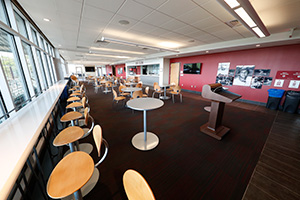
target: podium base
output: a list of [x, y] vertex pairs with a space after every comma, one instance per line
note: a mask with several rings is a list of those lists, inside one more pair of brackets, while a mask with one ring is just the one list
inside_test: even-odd
[[224, 135], [230, 131], [230, 129], [224, 126], [220, 126], [215, 130], [211, 130], [213, 129], [208, 128], [208, 123], [205, 124], [200, 127], [200, 131], [218, 140], [221, 140]]

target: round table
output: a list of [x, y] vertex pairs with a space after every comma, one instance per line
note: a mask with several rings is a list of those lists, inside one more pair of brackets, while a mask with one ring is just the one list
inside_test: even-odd
[[133, 92], [137, 91], [141, 91], [142, 89], [143, 88], [131, 87], [127, 87], [120, 89], [124, 92], [130, 92], [132, 98], [132, 96]]
[[143, 117], [144, 131], [136, 134], [132, 139], [132, 143], [134, 147], [140, 150], [147, 151], [145, 150], [150, 150], [154, 148], [158, 145], [159, 141], [159, 139], [155, 134], [151, 132], [147, 132], [147, 123], [146, 112], [150, 110], [158, 109], [164, 105], [164, 102], [158, 99], [154, 98], [137, 98], [135, 99], [129, 100], [127, 103], [127, 107], [131, 108], [131, 109], [139, 111], [143, 111]]
[[50, 197], [56, 199], [60, 199], [68, 196], [74, 193], [75, 199], [82, 199], [82, 196], [80, 190], [88, 181], [91, 177], [94, 171], [95, 166], [92, 157], [88, 154], [84, 152], [80, 151], [76, 151], [69, 154], [60, 161], [56, 166], [52, 172], [49, 178], [47, 185], [47, 192]]
[[164, 100], [170, 99], [170, 97], [166, 96], [166, 91], [167, 87], [170, 87], [170, 85], [168, 84], [164, 85], [158, 85], [162, 88], [164, 88], [164, 95], [159, 97]]

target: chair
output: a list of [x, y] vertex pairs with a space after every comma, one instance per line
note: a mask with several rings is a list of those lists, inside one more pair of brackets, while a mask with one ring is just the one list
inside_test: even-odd
[[143, 94], [143, 97], [148, 97], [149, 93], [149, 87], [148, 85], [145, 89], [145, 94]]
[[105, 83], [105, 90], [102, 92], [107, 93], [112, 91], [108, 89], [111, 88], [112, 90], [112, 82], [109, 81]]
[[126, 171], [123, 176], [123, 183], [126, 194], [129, 200], [155, 200], [154, 194], [153, 193], [149, 185], [142, 175], [136, 171], [131, 169], [130, 169]]
[[176, 86], [172, 89], [174, 90], [170, 92], [172, 95], [172, 99], [174, 104], [174, 95], [179, 95], [180, 96], [180, 100], [182, 103], [182, 99], [181, 88], [180, 86]]
[[152, 95], [152, 97], [153, 99], [156, 93], [159, 94], [159, 98], [163, 92], [158, 84], [156, 85], [154, 85], [154, 91]]
[[127, 86], [121, 85], [119, 87], [119, 95], [124, 96], [130, 96], [130, 93], [129, 93], [122, 91], [123, 88], [127, 88], [125, 87]]
[[132, 95], [132, 98], [130, 99], [141, 98], [143, 97], [143, 92], [140, 90], [138, 91], [134, 91]]
[[173, 89], [176, 85], [175, 82], [173, 82], [169, 85], [171, 86], [166, 90], [169, 92], [173, 91]]
[[[100, 176], [100, 173], [97, 167], [104, 161], [107, 156], [108, 152], [109, 146], [106, 140], [103, 138], [102, 133], [102, 129], [100, 125], [96, 125], [93, 130], [93, 136], [96, 148], [97, 149], [97, 153], [99, 160], [94, 166], [95, 168], [92, 176], [88, 182], [81, 188], [82, 196], [84, 196], [86, 195], [94, 188], [98, 181]], [[105, 153], [101, 154], [101, 150], [103, 145], [101, 144], [104, 144], [104, 152]], [[73, 194], [69, 196], [65, 199], [73, 199]]]
[[142, 88], [142, 83], [137, 83], [136, 86], [138, 88]]
[[113, 103], [115, 100], [117, 104], [119, 101], [122, 101], [126, 99], [126, 97], [122, 96], [118, 96], [116, 91], [113, 89], [112, 88], [113, 94]]

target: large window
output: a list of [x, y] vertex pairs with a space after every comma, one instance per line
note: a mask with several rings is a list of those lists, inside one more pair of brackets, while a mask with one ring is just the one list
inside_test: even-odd
[[0, 20], [4, 23], [8, 25], [9, 25], [7, 14], [4, 4], [3, 0], [0, 0]]
[[37, 34], [35, 30], [32, 28], [31, 29], [32, 36], [33, 40], [33, 44], [34, 43], [38, 46]]
[[40, 37], [40, 40], [39, 47], [43, 49], [44, 50], [45, 50], [44, 41], [42, 37]]
[[19, 60], [17, 56], [13, 36], [0, 29], [0, 59], [3, 69], [13, 100], [15, 106], [17, 110], [26, 104], [25, 101], [29, 100], [28, 99], [28, 92], [24, 77], [23, 72], [19, 64]]
[[7, 117], [8, 116], [4, 115], [6, 112], [5, 107], [3, 101], [4, 103], [2, 96], [1, 92], [0, 91], [0, 123], [2, 123]]
[[34, 92], [36, 96], [41, 93], [41, 89], [39, 79], [37, 73], [36, 67], [34, 61], [30, 45], [24, 42], [22, 42], [22, 43], [24, 50], [25, 57], [27, 65], [29, 70], [32, 83], [34, 90]]
[[43, 74], [44, 83], [44, 87], [46, 88], [50, 87], [49, 86], [45, 72], [45, 70], [41, 56], [41, 52], [38, 50], [36, 50], [37, 54], [38, 62], [41, 70], [42, 76]]
[[142, 66], [142, 75], [159, 75], [159, 64], [155, 64], [157, 65], [146, 65]]
[[23, 35], [24, 37], [28, 38], [27, 29], [26, 30], [25, 20], [15, 11], [14, 10], [17, 25], [19, 33]]
[[50, 85], [48, 86], [52, 86], [53, 85], [51, 73], [49, 68], [48, 59], [45, 53], [43, 53], [43, 55], [45, 63], [45, 68], [47, 72], [47, 76], [49, 77], [49, 81]]

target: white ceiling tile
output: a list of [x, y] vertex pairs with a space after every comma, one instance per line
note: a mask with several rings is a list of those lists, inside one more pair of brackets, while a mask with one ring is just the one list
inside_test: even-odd
[[153, 29], [153, 30], [148, 32], [148, 34], [154, 35], [157, 36], [161, 36], [161, 35], [169, 33], [170, 31], [163, 28], [155, 28], [157, 29]]
[[210, 1], [201, 5], [205, 10], [209, 12], [213, 15], [220, 20], [225, 22], [234, 19], [232, 15], [216, 1]]
[[167, 22], [162, 24], [160, 27], [161, 27], [168, 30], [172, 31], [180, 28], [186, 26], [186, 24], [175, 19], [171, 19], [171, 20]]
[[85, 0], [85, 4], [88, 5], [99, 8], [109, 11], [113, 12], [117, 12], [118, 10], [126, 0]]
[[193, 26], [202, 30], [217, 25], [215, 24], [219, 24], [223, 23], [221, 22], [217, 19], [213, 17], [209, 17], [211, 18], [206, 18], [200, 21], [194, 22], [196, 23], [192, 23]]
[[172, 0], [170, 0], [168, 1], [160, 7], [159, 6], [158, 11], [162, 12], [162, 13], [166, 14], [175, 18], [179, 15], [177, 14], [188, 12], [193, 9], [195, 8], [195, 4], [191, 1], [183, 0], [185, 1]]
[[137, 23], [133, 26], [132, 27], [129, 31], [131, 30], [138, 31], [145, 33], [152, 31], [157, 28], [158, 27], [156, 27], [152, 25], [140, 22]]
[[122, 15], [127, 17], [132, 18], [139, 21], [140, 20], [149, 14], [154, 10], [141, 4], [135, 2], [131, 0], [127, 0], [126, 2], [121, 8], [118, 12], [119, 15]]
[[146, 0], [148, 1], [142, 0], [132, 0], [134, 1], [141, 4], [151, 8], [155, 9], [159, 7], [168, 1], [169, 0]]
[[178, 15], [178, 16], [174, 18], [176, 18], [186, 23], [194, 23], [198, 21], [203, 20], [203, 19], [211, 17], [211, 15], [206, 11], [200, 7], [197, 7], [196, 5], [196, 7], [188, 12], [183, 13]]
[[80, 2], [75, 1], [71, 0], [66, 0], [60, 1], [62, 0], [57, 0], [56, 2], [57, 8], [59, 11], [64, 13], [69, 14], [73, 16], [81, 16], [82, 3]]
[[173, 32], [174, 32], [185, 35], [186, 34], [190, 33], [191, 32], [195, 32], [199, 30], [189, 25], [187, 25], [182, 27], [181, 27], [177, 29], [174, 29]]
[[143, 22], [145, 22], [152, 25], [156, 26], [160, 26], [162, 24], [167, 22], [171, 20], [172, 18], [159, 12], [156, 11], [152, 13], [143, 19]]

